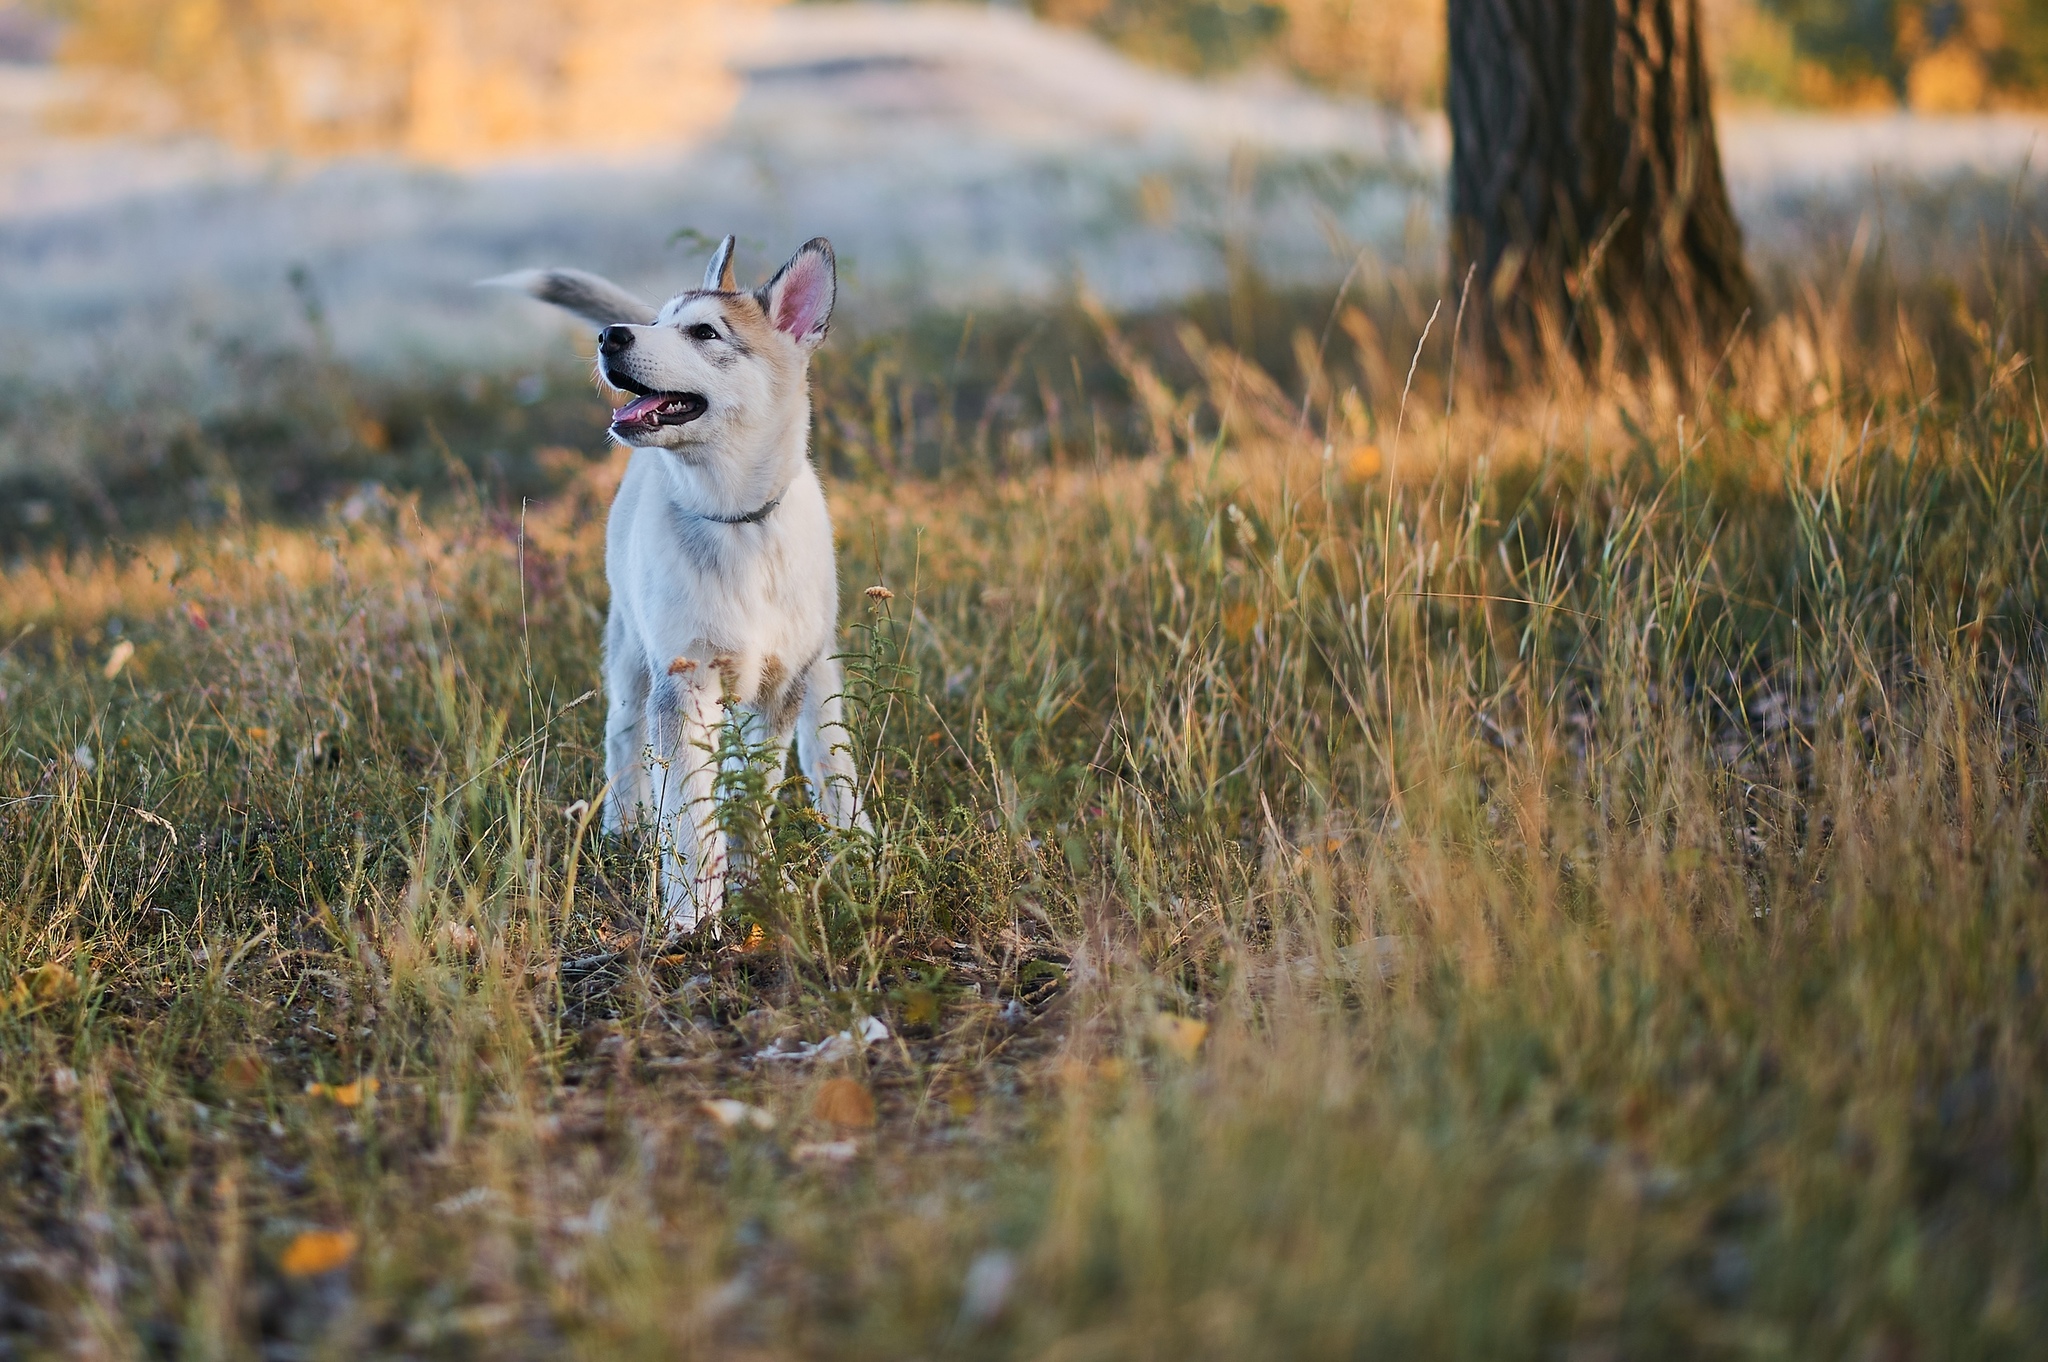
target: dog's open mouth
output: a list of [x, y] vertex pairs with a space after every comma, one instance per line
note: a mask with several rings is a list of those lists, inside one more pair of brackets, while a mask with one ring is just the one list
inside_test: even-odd
[[638, 394], [632, 402], [613, 411], [611, 425], [614, 432], [623, 435], [652, 432], [664, 426], [685, 425], [703, 415], [708, 408], [708, 401], [703, 395], [691, 392], [658, 392], [647, 390], [629, 380], [621, 383], [622, 376], [607, 376], [610, 383]]

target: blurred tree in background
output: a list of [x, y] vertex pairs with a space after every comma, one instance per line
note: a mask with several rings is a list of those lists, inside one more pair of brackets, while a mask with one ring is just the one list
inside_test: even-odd
[[1680, 378], [1703, 354], [1709, 364], [1751, 305], [1752, 291], [1718, 156], [1698, 0], [1450, 0], [1448, 108], [1453, 142], [1450, 215], [1453, 288], [1489, 368], [1530, 371], [1554, 354], [1626, 364], [1658, 359]]

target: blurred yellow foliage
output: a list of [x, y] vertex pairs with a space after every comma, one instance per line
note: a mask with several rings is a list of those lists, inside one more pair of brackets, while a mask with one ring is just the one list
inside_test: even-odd
[[[242, 144], [318, 153], [391, 150], [442, 163], [466, 163], [514, 151], [583, 148], [629, 151], [675, 142], [722, 120], [738, 94], [724, 61], [741, 26], [773, 0], [684, 0], [653, 8], [612, 0], [267, 0], [253, 5], [216, 0], [83, 0], [62, 52], [71, 65], [140, 77], [175, 107], [179, 118]], [[137, 101], [116, 101], [104, 107], [133, 109]]]
[[1932, 113], [1972, 112], [1984, 107], [1989, 89], [1988, 71], [1983, 56], [1966, 42], [1951, 40], [1913, 62], [1907, 73], [1907, 103], [1916, 111]]
[[1277, 0], [1287, 19], [1280, 41], [1287, 63], [1316, 84], [1363, 93], [1386, 103], [1410, 109], [1436, 103], [1441, 98], [1445, 63], [1445, 0]]

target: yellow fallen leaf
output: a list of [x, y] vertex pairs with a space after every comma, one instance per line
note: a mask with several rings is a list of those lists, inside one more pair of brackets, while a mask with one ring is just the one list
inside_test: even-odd
[[53, 963], [46, 963], [31, 971], [27, 977], [30, 991], [36, 1004], [49, 1005], [71, 997], [78, 992], [78, 981], [75, 973], [67, 967]]
[[374, 1096], [382, 1086], [375, 1077], [365, 1077], [343, 1085], [332, 1085], [315, 1082], [307, 1083], [305, 1090], [306, 1095], [314, 1097], [326, 1096], [341, 1106], [353, 1108], [359, 1105], [366, 1096]]
[[309, 1230], [297, 1235], [281, 1256], [280, 1267], [288, 1276], [303, 1277], [319, 1275], [342, 1267], [353, 1259], [359, 1244], [358, 1235], [352, 1231]]
[[750, 925], [746, 938], [736, 948], [742, 953], [752, 954], [766, 949], [772, 944], [771, 939], [759, 923]]
[[1153, 1039], [1159, 1046], [1186, 1062], [1192, 1062], [1206, 1037], [1209, 1028], [1207, 1023], [1197, 1019], [1164, 1014], [1154, 1017], [1152, 1028]]
[[876, 1124], [876, 1108], [872, 1097], [862, 1085], [852, 1079], [842, 1077], [829, 1080], [820, 1089], [812, 1105], [812, 1116], [834, 1125], [850, 1129], [869, 1129]]
[[131, 640], [122, 639], [115, 644], [103, 668], [103, 677], [110, 681], [116, 678], [121, 671], [134, 656], [135, 647]]

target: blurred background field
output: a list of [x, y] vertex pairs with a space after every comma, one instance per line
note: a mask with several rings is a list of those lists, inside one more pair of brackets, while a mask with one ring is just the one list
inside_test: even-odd
[[[220, 459], [278, 505], [329, 504], [396, 439], [414, 444], [411, 479], [444, 466], [422, 435], [430, 407], [499, 384], [557, 445], [589, 415], [569, 352], [574, 328], [470, 284], [516, 267], [575, 262], [660, 294], [711, 237], [739, 232], [743, 270], [815, 232], [831, 236], [845, 265], [841, 365], [859, 356], [855, 388], [921, 383], [895, 403], [916, 444], [958, 426], [1049, 444], [1045, 366], [992, 407], [982, 402], [1012, 366], [1002, 316], [1096, 299], [1113, 310], [1171, 310], [1190, 298], [1226, 298], [1240, 344], [1286, 370], [1294, 320], [1253, 324], [1254, 297], [1398, 280], [1410, 299], [1440, 292], [1445, 129], [1431, 107], [1441, 45], [1436, 7], [1275, 10], [1133, 5], [1086, 11], [869, 4], [669, 7], [626, 43], [564, 36], [620, 32], [611, 11], [558, 3], [508, 25], [502, 7], [281, 5], [248, 12], [203, 4], [110, 4], [5, 12], [9, 61], [0, 72], [0, 461], [0, 542], [42, 542], [67, 524], [103, 532], [133, 517], [216, 511]], [[1875, 246], [1898, 277], [1965, 279], [1984, 239], [2004, 240], [2032, 217], [2039, 193], [2027, 167], [2044, 123], [2024, 108], [2030, 23], [2023, 9], [1885, 10], [1882, 25], [1812, 6], [1792, 11], [1709, 10], [1729, 54], [1722, 149], [1754, 262], [1765, 274]], [[1936, 28], [1985, 45], [1986, 92], [1967, 115], [1914, 113], [1900, 43]], [[354, 415], [253, 471], [237, 451], [270, 410], [332, 398], [346, 374]], [[1770, 105], [1744, 104], [1740, 33], [1792, 34], [1802, 76], [1769, 86]], [[494, 434], [453, 416], [436, 429], [474, 473], [525, 461]], [[1094, 365], [1060, 401], [1066, 445], [1089, 401], [1117, 402], [1115, 375]], [[609, 118], [611, 80], [666, 92]], [[1326, 79], [1289, 52], [1319, 52], [1347, 77]], [[1855, 61], [1889, 73], [1888, 104]], [[157, 491], [124, 512], [135, 479]], [[929, 349], [894, 354], [916, 332]]]
[[[2043, 20], [2029, 3], [1709, 3], [1728, 175], [1760, 296], [1736, 344], [1691, 358], [1704, 383], [1598, 364], [1489, 388], [1462, 367], [1444, 232], [1443, 10], [1429, 1], [999, 5], [75, 1], [0, 15], [0, 1357], [476, 1357], [2026, 1358], [2048, 1328], [2047, 748], [2048, 448], [2033, 361], [2044, 349]], [[816, 233], [840, 250], [840, 308], [815, 368], [815, 448], [837, 514], [854, 738], [882, 834], [836, 842], [788, 791], [750, 785], [735, 805], [762, 854], [722, 937], [669, 942], [647, 918], [647, 848], [597, 838], [602, 511], [619, 474], [583, 328], [472, 282], [522, 265], [579, 264], [664, 295], [730, 230], [749, 278]]]

